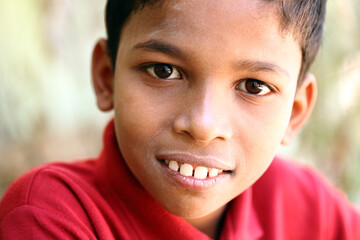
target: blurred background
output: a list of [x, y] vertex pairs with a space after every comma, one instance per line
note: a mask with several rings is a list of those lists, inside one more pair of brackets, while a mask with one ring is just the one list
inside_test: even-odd
[[[69, 161], [80, 158], [97, 156], [101, 148], [103, 128], [113, 113], [103, 113], [97, 110], [95, 99], [90, 81], [90, 62], [93, 45], [98, 38], [105, 36], [105, 31], [103, 11], [106, 0], [74, 0], [0, 0], [0, 186], [0, 198], [13, 180], [30, 168], [48, 161]], [[299, 161], [312, 165], [324, 174], [335, 185], [344, 191], [352, 202], [360, 205], [360, 0], [333, 0], [328, 2], [323, 44], [312, 70], [318, 79], [319, 91], [318, 101], [311, 119], [295, 142], [290, 146], [280, 148], [281, 152]]]

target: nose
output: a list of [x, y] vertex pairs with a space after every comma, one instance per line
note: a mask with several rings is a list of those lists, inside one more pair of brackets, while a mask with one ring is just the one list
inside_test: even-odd
[[201, 142], [206, 143], [216, 139], [219, 140], [227, 140], [232, 137], [231, 114], [231, 110], [229, 106], [229, 95], [220, 90], [214, 87], [210, 88], [204, 88], [192, 91], [189, 95], [184, 98], [185, 99], [179, 107], [180, 110], [173, 123], [173, 129], [176, 133], [188, 135], [197, 142]]

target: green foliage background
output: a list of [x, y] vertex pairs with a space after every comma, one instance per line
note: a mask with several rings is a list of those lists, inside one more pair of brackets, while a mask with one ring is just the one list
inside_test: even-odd
[[[64, 161], [87, 156], [96, 156], [101, 148], [102, 128], [112, 115], [100, 113], [97, 109], [90, 82], [90, 60], [92, 48], [97, 38], [105, 36], [103, 18], [104, 0], [79, 0], [75, 1], [67, 0], [2, 0], [0, 4], [0, 187], [0, 198], [11, 181], [30, 168], [48, 161], [60, 160]], [[281, 152], [301, 161], [312, 165], [325, 174], [333, 184], [345, 191], [353, 202], [360, 204], [360, 38], [360, 0], [334, 0], [328, 2], [326, 23], [323, 44], [312, 70], [318, 80], [319, 97], [311, 119], [295, 142], [290, 147], [281, 148]]]
[[317, 103], [310, 121], [302, 132], [292, 155], [298, 156], [305, 161], [309, 161], [325, 174], [337, 186], [345, 191], [351, 200], [359, 204], [360, 198], [360, 93], [360, 0], [334, 0], [328, 2], [323, 44], [312, 70], [318, 80], [318, 88], [319, 94]]

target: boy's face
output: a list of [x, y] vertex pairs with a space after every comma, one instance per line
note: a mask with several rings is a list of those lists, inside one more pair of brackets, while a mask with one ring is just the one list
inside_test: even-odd
[[[190, 219], [205, 216], [218, 209], [245, 190], [261, 176], [270, 164], [280, 143], [286, 134], [289, 124], [301, 107], [294, 103], [298, 76], [301, 62], [301, 51], [291, 35], [280, 34], [278, 18], [272, 5], [260, 1], [236, 0], [199, 0], [193, 1], [175, 0], [136, 11], [129, 19], [122, 31], [113, 81], [109, 91], [111, 95], [111, 104], [115, 110], [115, 124], [118, 143], [124, 158], [132, 172], [149, 193], [169, 211], [181, 217]], [[203, 166], [209, 173], [212, 167], [224, 171], [216, 176], [216, 169], [204, 179], [183, 175], [194, 173], [186, 171], [187, 165], [183, 166], [183, 172], [175, 171], [176, 163], [172, 162], [171, 170], [166, 161], [176, 161], [180, 167], [184, 162], [194, 167]], [[201, 178], [204, 169], [200, 167], [196, 177]]]

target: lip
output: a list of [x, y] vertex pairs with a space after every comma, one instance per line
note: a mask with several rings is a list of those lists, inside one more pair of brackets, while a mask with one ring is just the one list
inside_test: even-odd
[[199, 191], [203, 191], [213, 187], [229, 177], [230, 173], [225, 173], [225, 172], [215, 177], [204, 179], [196, 179], [193, 177], [187, 177], [182, 175], [178, 172], [176, 172], [167, 167], [165, 164], [161, 164], [165, 170], [167, 175], [178, 185], [179, 185], [183, 188], [193, 190]]
[[179, 163], [185, 163], [196, 166], [201, 166], [209, 168], [214, 168], [225, 171], [233, 171], [235, 167], [229, 166], [231, 165], [225, 163], [219, 159], [215, 157], [211, 156], [199, 156], [187, 153], [169, 153], [167, 154], [159, 154], [155, 156], [157, 160], [169, 160], [169, 161], [173, 160], [178, 162]]
[[[198, 191], [203, 191], [213, 187], [226, 180], [231, 174], [231, 168], [219, 161], [215, 158], [211, 157], [202, 157], [196, 156], [189, 154], [160, 154], [156, 156], [156, 158], [165, 172], [166, 175], [177, 185], [183, 188]], [[209, 177], [205, 179], [197, 179], [192, 176], [188, 177], [181, 175], [180, 172], [174, 171], [169, 168], [162, 160], [172, 160], [176, 161], [180, 163], [185, 163], [190, 164], [196, 166], [201, 166], [209, 168], [216, 168], [224, 171], [215, 177]]]

